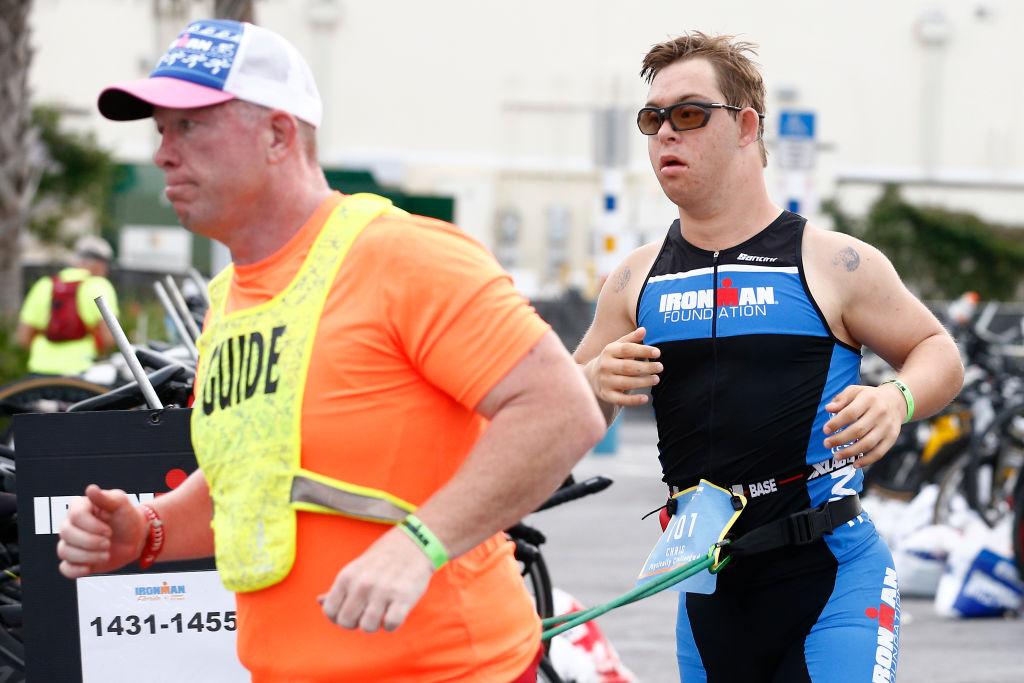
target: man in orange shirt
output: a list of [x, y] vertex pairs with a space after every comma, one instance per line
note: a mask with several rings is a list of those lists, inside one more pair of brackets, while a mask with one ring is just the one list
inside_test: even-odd
[[180, 35], [149, 78], [108, 88], [99, 96], [100, 113], [118, 121], [152, 116], [162, 140], [153, 160], [166, 174], [166, 195], [186, 228], [223, 242], [232, 251], [233, 265], [211, 282], [211, 308], [203, 334], [192, 433], [200, 468], [179, 488], [148, 505], [133, 506], [122, 492], [91, 487], [69, 511], [58, 547], [62, 573], [70, 579], [113, 570], [139, 558], [141, 565], [216, 554], [222, 581], [238, 593], [238, 651], [256, 681], [531, 681], [539, 649], [539, 624], [502, 531], [541, 504], [604, 431], [600, 411], [581, 374], [557, 338], [513, 288], [510, 279], [483, 248], [451, 225], [399, 212], [379, 197], [333, 193], [316, 161], [315, 134], [322, 110], [312, 75], [296, 49], [277, 34], [245, 23], [196, 21]]

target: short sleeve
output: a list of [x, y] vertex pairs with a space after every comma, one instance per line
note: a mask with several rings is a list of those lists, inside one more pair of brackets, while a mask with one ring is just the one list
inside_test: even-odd
[[52, 290], [52, 281], [48, 278], [40, 278], [31, 287], [20, 312], [19, 319], [24, 324], [37, 330], [44, 330], [49, 323], [50, 311], [50, 297]]
[[102, 318], [101, 314], [95, 303], [97, 297], [102, 296], [112, 312], [115, 316], [119, 315], [119, 307], [116, 293], [110, 281], [102, 277], [94, 276], [86, 279], [80, 287], [77, 299], [79, 314], [88, 329], [96, 327]]
[[389, 219], [387, 267], [382, 269], [380, 286], [382, 310], [397, 341], [410, 361], [425, 378], [471, 410], [513, 368], [550, 328], [515, 288], [510, 277], [483, 246], [453, 226], [427, 218]]

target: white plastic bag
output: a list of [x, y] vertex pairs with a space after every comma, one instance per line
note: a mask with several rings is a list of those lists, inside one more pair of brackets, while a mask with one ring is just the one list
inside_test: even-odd
[[868, 513], [878, 532], [891, 547], [898, 547], [902, 539], [920, 529], [932, 525], [934, 504], [938, 494], [938, 485], [931, 484], [923, 487], [919, 493], [909, 502], [887, 498], [869, 493], [862, 500], [862, 506]]
[[939, 582], [935, 598], [936, 613], [945, 616], [963, 618], [1000, 616], [1019, 611], [1024, 603], [1024, 585], [1013, 561], [1010, 546], [1010, 519], [1007, 518], [993, 529], [972, 525], [950, 557], [946, 570]]
[[963, 534], [957, 530], [945, 525], [931, 525], [914, 531], [899, 541], [892, 551], [895, 567], [899, 578], [901, 595], [912, 597], [931, 598], [935, 596], [940, 580], [944, 573], [949, 555], [962, 543]]

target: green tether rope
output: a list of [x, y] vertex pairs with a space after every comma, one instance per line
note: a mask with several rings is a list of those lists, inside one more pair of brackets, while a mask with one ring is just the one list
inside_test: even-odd
[[542, 620], [543, 633], [541, 640], [545, 641], [574, 627], [591, 620], [615, 608], [649, 597], [670, 587], [706, 569], [713, 573], [717, 573], [729, 563], [732, 557], [727, 557], [714, 567], [714, 553], [719, 548], [716, 544], [711, 546], [707, 555], [672, 570], [652, 581], [637, 587], [623, 595], [603, 604], [587, 609]]

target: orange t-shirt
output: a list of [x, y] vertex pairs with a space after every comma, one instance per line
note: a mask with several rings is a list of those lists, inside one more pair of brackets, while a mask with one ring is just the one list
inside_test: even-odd
[[[386, 215], [373, 221], [355, 241], [330, 291], [316, 334], [303, 402], [302, 464], [307, 469], [348, 482], [383, 490], [420, 505], [449, 480], [473, 447], [486, 423], [473, 409], [549, 329], [513, 287], [511, 281], [485, 249], [452, 225], [423, 217]], [[253, 681], [504, 682], [512, 680], [530, 664], [539, 647], [539, 622], [513, 557], [513, 546], [499, 534], [451, 562], [433, 575], [426, 593], [397, 631], [368, 633], [343, 629], [326, 620], [315, 598], [328, 590], [340, 570], [387, 530], [385, 526], [332, 515], [298, 512], [296, 564], [284, 581], [264, 590], [238, 594], [238, 650], [241, 661], [253, 673]], [[236, 267], [226, 310], [237, 310], [269, 300], [292, 280], [329, 214], [344, 197], [336, 193], [325, 201], [286, 245], [262, 262]]]

